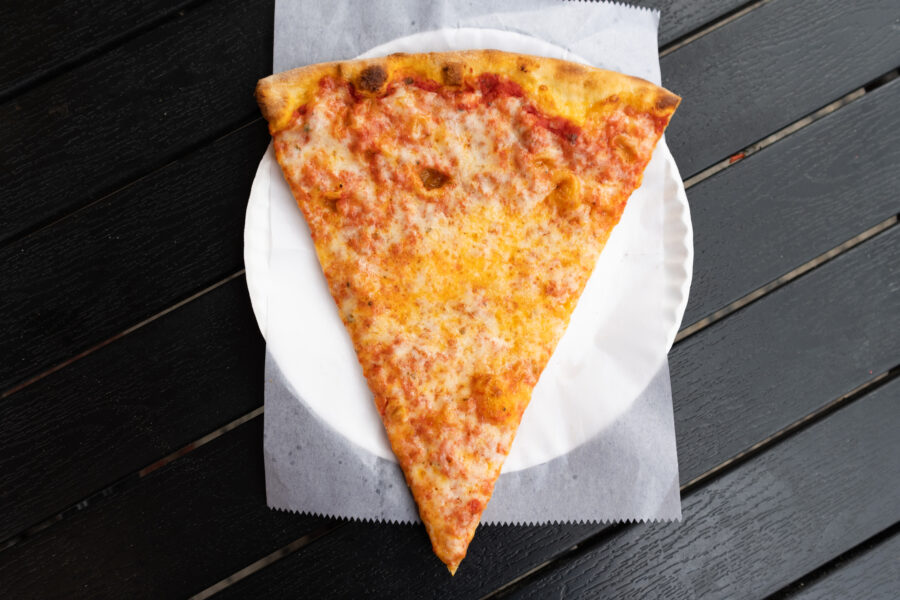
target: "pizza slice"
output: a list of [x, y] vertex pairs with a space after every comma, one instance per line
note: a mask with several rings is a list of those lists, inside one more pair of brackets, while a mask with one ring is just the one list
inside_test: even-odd
[[680, 99], [664, 89], [638, 79], [569, 62], [487, 50], [407, 55], [313, 65], [261, 79], [256, 96], [270, 128], [278, 161], [310, 229], [319, 260], [386, 429], [436, 553], [453, 574], [464, 557], [536, 384], [561, 335], [612, 229], [616, 225]]

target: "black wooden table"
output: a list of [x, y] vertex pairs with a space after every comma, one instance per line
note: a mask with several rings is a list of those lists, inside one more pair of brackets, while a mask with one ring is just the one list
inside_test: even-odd
[[242, 268], [242, 228], [249, 186], [269, 137], [252, 98], [255, 81], [271, 71], [273, 2], [150, 0], [137, 4], [102, 0], [33, 0], [0, 6], [0, 401], [0, 598], [266, 597], [332, 597], [889, 598], [900, 597], [900, 104], [900, 1], [650, 0], [640, 3], [660, 9], [663, 84], [685, 97], [666, 137], [687, 184], [695, 231], [695, 273], [684, 329], [670, 355], [684, 512], [683, 524], [484, 526], [455, 578], [432, 555], [423, 527], [341, 521], [272, 511], [265, 506], [261, 452], [264, 345], [250, 310]]

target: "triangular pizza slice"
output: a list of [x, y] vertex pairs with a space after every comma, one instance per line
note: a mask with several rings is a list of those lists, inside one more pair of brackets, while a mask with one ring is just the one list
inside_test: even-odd
[[356, 352], [387, 433], [438, 556], [453, 574], [466, 553], [536, 383], [561, 336], [611, 230], [616, 225], [680, 99], [669, 92], [643, 80], [564, 61], [486, 50], [443, 53], [397, 54], [382, 58], [313, 65], [271, 76], [258, 82], [257, 98], [270, 128], [278, 161], [310, 229], [322, 269]]

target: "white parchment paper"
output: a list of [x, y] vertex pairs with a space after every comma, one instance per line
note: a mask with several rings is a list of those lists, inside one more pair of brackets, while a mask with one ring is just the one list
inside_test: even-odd
[[[677, 464], [668, 370], [662, 359], [656, 375], [640, 382], [646, 389], [630, 391], [628, 410], [588, 429], [570, 415], [547, 436], [548, 418], [553, 419], [552, 403], [542, 419], [533, 402], [526, 412], [513, 454], [531, 428], [533, 438], [552, 448], [535, 448], [530, 456], [510, 456], [520, 470], [503, 473], [482, 520], [487, 523], [541, 523], [553, 521], [680, 519]], [[325, 9], [319, 2], [279, 0], [276, 4], [274, 70], [278, 71], [309, 63], [350, 58], [399, 36], [446, 27], [484, 27], [524, 33], [553, 42], [596, 65], [660, 82], [656, 42], [657, 13], [610, 4], [562, 3], [551, 0], [496, 0], [477, 3], [420, 3], [415, 0], [339, 2]], [[322, 406], [310, 405], [285, 376], [270, 352], [266, 360], [265, 458], [268, 504], [275, 508], [333, 516], [400, 521], [418, 520], [416, 509], [398, 466], [387, 453], [352, 442], [362, 438], [334, 429], [335, 421], [326, 422]], [[662, 240], [662, 167], [651, 164], [645, 176], [639, 226], [658, 232], [654, 239]], [[663, 274], [661, 244], [643, 249], [640, 259], [650, 275], [640, 295], [623, 298], [623, 302], [657, 303]], [[610, 355], [601, 362], [602, 373], [568, 366], [572, 379], [558, 384], [579, 387], [579, 378], [595, 386], [598, 376], [616, 391], [616, 355]], [[278, 322], [277, 315], [297, 308], [280, 305], [276, 280], [269, 294], [268, 322]], [[278, 357], [286, 354], [278, 345], [289, 336], [269, 328], [267, 339]], [[574, 317], [566, 338], [579, 339], [578, 319]], [[286, 222], [277, 214], [272, 219], [273, 237]], [[375, 410], [368, 405], [363, 412], [380, 428]], [[557, 359], [555, 368], [565, 370], [568, 364]], [[587, 310], [583, 297], [578, 310]], [[556, 457], [541, 463], [540, 456]], [[591, 333], [580, 335], [589, 343]]]

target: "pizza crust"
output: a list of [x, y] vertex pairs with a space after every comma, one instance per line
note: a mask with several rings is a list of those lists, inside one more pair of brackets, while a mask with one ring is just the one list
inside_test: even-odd
[[457, 86], [484, 73], [500, 75], [519, 85], [530, 99], [544, 112], [567, 119], [580, 126], [590, 119], [602, 117], [606, 104], [619, 101], [643, 112], [648, 112], [668, 120], [680, 102], [680, 97], [645, 80], [568, 61], [487, 49], [450, 52], [415, 54], [396, 53], [385, 57], [315, 64], [272, 75], [259, 81], [256, 90], [256, 98], [273, 134], [287, 127], [295, 111], [310, 100], [322, 78], [329, 75], [351, 82], [361, 93], [376, 94], [399, 75], [416, 75], [451, 86]]
[[397, 54], [381, 58], [311, 65], [260, 80], [256, 96], [273, 135], [276, 157], [310, 229], [327, 283], [352, 341], [377, 408], [437, 555], [453, 574], [466, 553], [536, 383], [561, 336], [594, 265], [680, 99], [672, 93], [643, 80], [564, 61], [486, 50], [429, 54]]

